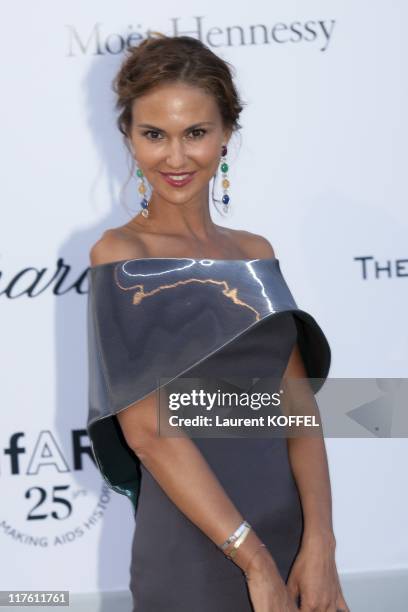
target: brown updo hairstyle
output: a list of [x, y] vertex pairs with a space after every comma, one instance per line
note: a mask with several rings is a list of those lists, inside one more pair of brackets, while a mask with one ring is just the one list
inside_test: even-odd
[[[239, 116], [245, 104], [240, 98], [233, 81], [234, 67], [214, 53], [198, 39], [187, 36], [170, 37], [158, 32], [150, 32], [151, 36], [143, 40], [139, 45], [127, 48], [125, 58], [112, 83], [112, 88], [116, 95], [115, 109], [120, 112], [117, 118], [117, 127], [123, 136], [125, 145], [130, 153], [129, 142], [132, 120], [132, 106], [134, 101], [158, 85], [177, 82], [198, 87], [214, 96], [220, 111], [224, 128], [236, 132], [242, 127], [239, 123]], [[214, 197], [214, 180], [212, 191], [213, 203], [221, 201]]]

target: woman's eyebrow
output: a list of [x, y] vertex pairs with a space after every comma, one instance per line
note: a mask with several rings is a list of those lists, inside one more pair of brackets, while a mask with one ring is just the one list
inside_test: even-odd
[[[208, 121], [202, 121], [204, 122], [197, 123], [190, 126], [185, 129], [184, 131], [188, 131], [194, 129], [195, 129], [203, 125], [214, 125], [214, 122]], [[166, 131], [156, 126], [149, 124], [136, 124], [136, 127], [142, 128], [146, 128], [154, 130], [160, 132], [164, 132]]]

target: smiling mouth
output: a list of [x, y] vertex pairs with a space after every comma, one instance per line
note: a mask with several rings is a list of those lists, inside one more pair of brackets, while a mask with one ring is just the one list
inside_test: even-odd
[[187, 183], [192, 179], [196, 172], [182, 173], [166, 173], [160, 172], [164, 179], [170, 184], [176, 186], [181, 186]]

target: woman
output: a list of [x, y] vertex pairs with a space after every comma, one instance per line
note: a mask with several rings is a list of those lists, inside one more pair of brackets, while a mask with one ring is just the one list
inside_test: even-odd
[[[131, 49], [115, 80], [119, 128], [137, 165], [142, 210], [123, 226], [107, 230], [91, 250], [89, 309], [90, 405], [88, 428], [96, 461], [109, 486], [130, 498], [137, 513], [132, 555], [131, 586], [135, 612], [249, 612], [292, 611], [298, 609], [335, 612], [348, 609], [341, 592], [336, 566], [329, 477], [324, 443], [322, 437], [199, 437], [157, 435], [157, 389], [166, 387], [161, 379], [176, 380], [180, 375], [224, 380], [274, 376], [283, 381], [310, 376], [327, 377], [331, 352], [322, 331], [311, 316], [298, 309], [283, 278], [273, 248], [266, 238], [246, 231], [231, 230], [213, 223], [209, 209], [209, 184], [221, 162], [224, 210], [229, 208], [227, 151], [231, 135], [240, 128], [238, 120], [242, 105], [233, 82], [229, 65], [194, 38], [157, 36]], [[148, 198], [146, 178], [152, 190]]]

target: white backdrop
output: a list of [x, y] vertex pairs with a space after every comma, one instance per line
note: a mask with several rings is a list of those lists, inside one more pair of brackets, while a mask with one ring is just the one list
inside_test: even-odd
[[[128, 586], [133, 519], [129, 500], [106, 489], [90, 458], [85, 426], [87, 413], [86, 281], [89, 248], [105, 229], [124, 223], [129, 217], [124, 205], [139, 211], [136, 180], [121, 192], [128, 175], [127, 157], [115, 121], [110, 83], [123, 57], [120, 46], [127, 38], [133, 45], [150, 30], [198, 36], [237, 69], [237, 85], [248, 104], [242, 116], [243, 135], [230, 146], [231, 215], [225, 222], [212, 207], [214, 222], [263, 234], [271, 240], [298, 305], [312, 314], [326, 333], [333, 352], [331, 377], [407, 377], [408, 334], [406, 323], [408, 281], [406, 160], [408, 136], [406, 71], [402, 67], [408, 51], [406, 32], [408, 9], [404, 2], [334, 0], [222, 3], [212, 0], [138, 3], [129, 1], [15, 2], [3, 4], [2, 53], [2, 210], [0, 264], [2, 373], [0, 431], [0, 589], [68, 589], [72, 591], [119, 590]], [[328, 439], [339, 571], [408, 568], [407, 528], [406, 524], [408, 444], [406, 439]], [[360, 257], [369, 257], [365, 274]]]

